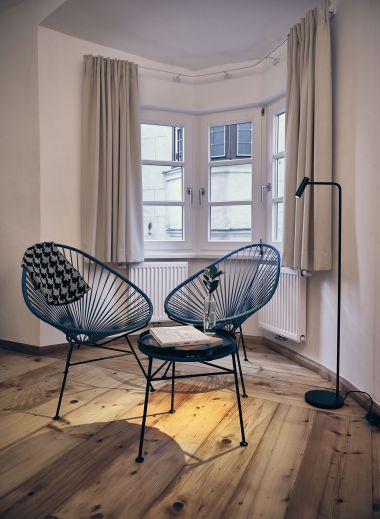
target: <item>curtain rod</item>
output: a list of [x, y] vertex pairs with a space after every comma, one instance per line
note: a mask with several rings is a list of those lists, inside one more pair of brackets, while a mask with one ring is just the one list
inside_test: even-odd
[[[252, 69], [256, 67], [261, 64], [265, 60], [272, 60], [273, 65], [277, 65], [279, 61], [279, 58], [275, 58], [270, 55], [277, 50], [283, 45], [287, 42], [288, 38], [285, 38], [282, 42], [277, 45], [269, 52], [261, 58], [254, 64], [240, 67], [223, 69], [224, 70], [219, 71], [201, 74], [192, 74], [180, 73], [157, 68], [142, 66], [138, 65], [140, 69], [148, 70], [162, 73], [172, 75], [173, 77], [173, 81], [179, 82], [183, 78], [198, 79], [196, 78], [209, 77], [223, 75], [225, 80], [231, 77], [230, 73], [245, 70]], [[331, 19], [335, 16], [335, 12], [330, 10], [329, 14]]]
[[180, 81], [181, 78], [190, 78], [195, 79], [203, 77], [209, 77], [219, 75], [224, 75], [224, 79], [228, 79], [232, 76], [228, 75], [233, 72], [249, 69], [253, 68], [257, 66], [267, 59], [272, 60], [274, 65], [278, 65], [279, 59], [271, 56], [271, 54], [281, 47], [285, 43], [287, 42], [287, 38], [286, 38], [269, 52], [255, 63], [251, 65], [244, 66], [235, 68], [230, 68], [219, 71], [201, 74], [193, 74], [179, 73], [162, 69], [155, 68], [143, 66], [138, 65], [140, 69], [144, 69], [168, 74], [172, 75], [174, 81]]

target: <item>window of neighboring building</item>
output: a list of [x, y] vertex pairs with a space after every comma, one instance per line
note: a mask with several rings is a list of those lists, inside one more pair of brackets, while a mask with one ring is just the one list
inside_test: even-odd
[[209, 155], [211, 161], [227, 159], [230, 160], [240, 157], [252, 157], [252, 123], [249, 122], [234, 124], [214, 126], [210, 127], [210, 151]]
[[149, 241], [184, 241], [184, 171], [185, 167], [184, 156], [184, 127], [154, 124], [141, 124], [141, 145], [144, 215], [144, 240]]
[[273, 115], [273, 153], [272, 157], [273, 173], [273, 196], [272, 200], [273, 204], [272, 213], [272, 237], [273, 241], [282, 242], [283, 226], [283, 211], [285, 171], [285, 112], [281, 112]]

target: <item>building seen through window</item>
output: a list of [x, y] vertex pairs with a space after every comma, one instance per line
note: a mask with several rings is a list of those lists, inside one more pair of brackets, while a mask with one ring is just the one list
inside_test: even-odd
[[209, 174], [209, 241], [251, 241], [252, 225], [251, 205], [252, 197], [252, 122], [246, 122], [237, 124], [210, 126], [209, 143], [209, 164], [208, 168]]
[[[252, 122], [243, 122], [234, 124], [213, 126], [209, 127], [208, 177], [201, 181], [202, 185], [207, 185], [205, 202], [207, 206], [207, 219], [204, 223], [208, 230], [208, 241], [227, 241], [242, 242], [252, 240]], [[183, 241], [185, 224], [184, 198], [185, 186], [184, 180], [186, 173], [184, 150], [184, 128], [176, 126], [151, 124], [141, 124], [143, 198], [144, 208], [144, 239], [148, 241]], [[191, 180], [187, 176], [186, 187], [191, 184]], [[197, 200], [192, 209], [200, 208]]]
[[144, 215], [144, 239], [150, 241], [183, 240], [183, 208], [184, 188], [183, 184], [184, 172], [183, 152], [184, 136], [183, 128], [172, 126], [149, 124], [141, 124], [142, 166]]

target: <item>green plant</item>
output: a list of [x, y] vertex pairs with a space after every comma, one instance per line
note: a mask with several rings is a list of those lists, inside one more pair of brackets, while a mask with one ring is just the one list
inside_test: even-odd
[[218, 279], [223, 273], [222, 271], [218, 271], [217, 267], [216, 266], [212, 266], [204, 269], [203, 274], [203, 283], [205, 286], [210, 296], [217, 288], [220, 280]]

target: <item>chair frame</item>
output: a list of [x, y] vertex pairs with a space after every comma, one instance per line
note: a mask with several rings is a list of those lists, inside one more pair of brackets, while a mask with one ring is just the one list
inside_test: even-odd
[[[129, 325], [116, 331], [111, 329], [93, 333], [99, 340], [83, 340], [79, 336], [86, 336], [94, 330], [65, 325], [54, 321], [42, 313], [34, 304], [30, 296], [32, 292], [37, 293], [34, 287], [27, 270], [23, 267], [22, 278], [22, 291], [25, 302], [29, 309], [36, 317], [64, 333], [68, 344], [68, 349], [63, 377], [56, 412], [53, 419], [58, 421], [63, 396], [68, 374], [70, 367], [128, 355], [133, 355], [141, 370], [146, 380], [147, 374], [129, 338], [130, 334], [146, 327], [152, 317], [153, 311], [153, 306], [151, 301], [147, 295], [138, 287], [127, 278], [115, 270], [89, 254], [77, 248], [67, 245], [55, 243], [56, 247], [65, 251], [70, 251], [70, 255], [74, 253], [82, 257], [82, 262], [86, 259], [97, 266], [106, 271], [108, 276], [112, 274], [141, 296], [147, 305], [147, 313], [142, 320], [135, 325]], [[117, 352], [117, 354], [109, 356], [75, 362], [71, 362], [74, 346], [80, 347], [82, 345], [87, 345], [98, 349], [102, 349]], [[111, 343], [124, 337], [129, 345], [129, 350], [107, 346]], [[52, 308], [59, 308], [66, 307], [69, 313], [70, 306], [74, 303], [70, 303], [66, 305], [60, 305]], [[38, 298], [42, 301], [43, 295], [39, 293]], [[154, 391], [154, 387], [150, 384], [151, 391]]]
[[[239, 333], [237, 357], [238, 364], [243, 392], [242, 396], [246, 397], [244, 381], [241, 366], [239, 353], [240, 343], [242, 344], [244, 355], [244, 360], [248, 361], [242, 326], [243, 322], [268, 303], [273, 296], [277, 287], [280, 274], [280, 255], [277, 249], [271, 245], [260, 242], [261, 243], [251, 243], [234, 250], [219, 258], [207, 266], [208, 268], [218, 266], [226, 260], [239, 253], [248, 249], [261, 248], [261, 254], [264, 254], [264, 248], [273, 251], [275, 255], [275, 260], [276, 276], [271, 290], [265, 298], [257, 305], [244, 312], [219, 319], [217, 319], [217, 327], [228, 330], [235, 334]], [[169, 318], [177, 322], [199, 326], [203, 324], [201, 320], [197, 319], [185, 318], [176, 314], [170, 307], [170, 300], [175, 293], [198, 278], [202, 276], [204, 269], [197, 272], [188, 278], [172, 290], [165, 299], [164, 308]], [[198, 289], [197, 297], [206, 296], [206, 290], [201, 294]], [[217, 297], [218, 292], [218, 288], [215, 292]], [[259, 261], [258, 266], [263, 263]], [[258, 267], [255, 274], [254, 279], [258, 270]], [[228, 283], [232, 282], [229, 279]]]

